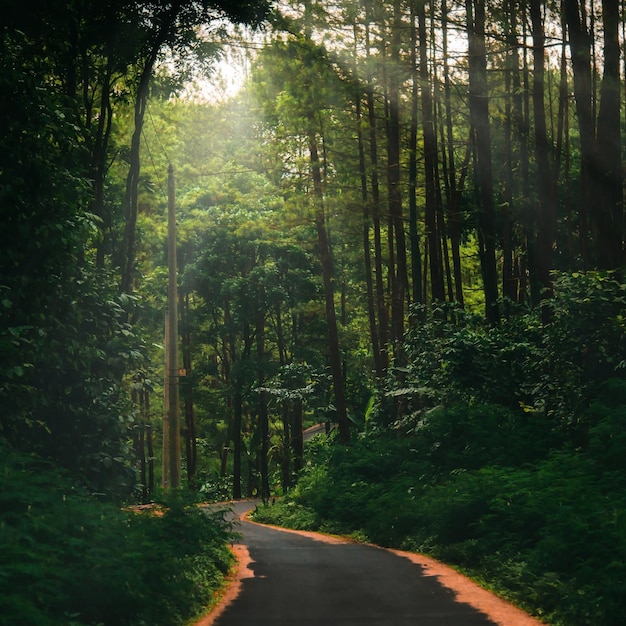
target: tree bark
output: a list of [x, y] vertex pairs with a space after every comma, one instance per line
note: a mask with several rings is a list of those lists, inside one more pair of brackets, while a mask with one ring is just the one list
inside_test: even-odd
[[[261, 443], [260, 456], [261, 492], [261, 497], [264, 502], [269, 501], [270, 494], [268, 461], [269, 449], [269, 425], [268, 412], [267, 393], [262, 390], [258, 392], [258, 414]], [[257, 377], [258, 387], [263, 388], [265, 384], [265, 323], [264, 294], [262, 289], [261, 301], [257, 312], [256, 323], [257, 370], [258, 369]]]
[[389, 318], [385, 295], [383, 267], [382, 234], [380, 212], [381, 203], [378, 170], [377, 130], [375, 105], [373, 88], [368, 85], [367, 94], [368, 120], [369, 124], [371, 173], [370, 180], [372, 200], [371, 206], [374, 246], [374, 266], [376, 305], [378, 316], [379, 358], [382, 371], [386, 371], [389, 363]]
[[[318, 237], [318, 244], [323, 277], [325, 300], [325, 306], [328, 334], [329, 355], [332, 374], [338, 426], [340, 439], [345, 443], [350, 438], [344, 387], [336, 313], [334, 298], [332, 252], [328, 235], [325, 216], [321, 172], [316, 135], [310, 127], [308, 131], [309, 150], [314, 192], [315, 214], [315, 221]], [[296, 437], [293, 431], [291, 437]]]
[[[376, 376], [380, 381], [383, 377], [385, 370], [382, 360], [376, 320], [376, 307], [372, 267], [370, 233], [371, 221], [369, 211], [369, 201], [367, 185], [367, 172], [364, 141], [362, 127], [362, 95], [359, 83], [354, 92], [358, 154], [359, 162], [359, 177], [363, 209], [362, 216], [362, 231], [363, 253], [367, 298], [367, 310], [369, 326], [370, 339]], [[355, 75], [358, 75], [357, 54], [355, 49]], [[356, 24], [354, 30], [355, 46], [357, 38]]]
[[467, 25], [469, 41], [468, 52], [469, 60], [469, 96], [470, 118], [474, 133], [477, 194], [479, 203], [478, 216], [479, 239], [483, 242], [481, 258], [481, 266], [484, 286], [486, 319], [491, 324], [497, 324], [500, 316], [498, 308], [498, 279], [495, 250], [496, 239], [491, 140], [489, 113], [486, 51], [485, 38], [485, 0], [466, 0]]
[[438, 225], [437, 169], [438, 150], [436, 138], [431, 84], [428, 67], [428, 44], [426, 24], [425, 0], [420, 0], [417, 4], [419, 43], [422, 124], [424, 148], [426, 232], [430, 261], [430, 272], [432, 300], [442, 302], [446, 301], [445, 292], [443, 263]]
[[393, 19], [391, 38], [391, 66], [388, 72], [388, 112], [387, 135], [387, 176], [389, 203], [390, 240], [394, 242], [395, 254], [395, 269], [392, 276], [391, 311], [392, 342], [395, 356], [400, 359], [401, 345], [404, 335], [404, 308], [405, 296], [408, 290], [407, 260], [401, 189], [400, 146], [400, 73], [401, 69], [400, 56], [402, 21], [401, 4], [399, 0], [394, 0]]
[[[448, 11], [447, 0], [442, 0], [441, 8], [442, 12], [442, 45], [445, 113], [446, 142], [447, 148], [444, 158], [447, 166], [448, 212], [448, 223], [451, 242], [455, 291], [455, 298], [458, 304], [463, 308], [464, 302], [460, 249], [461, 232], [460, 195], [457, 184], [452, 116], [452, 105], [450, 72], [448, 58]], [[469, 150], [466, 150], [467, 160], [469, 162]]]
[[184, 377], [182, 386], [185, 421], [185, 436], [187, 483], [190, 488], [194, 488], [197, 469], [197, 439], [193, 393], [192, 372], [192, 347], [189, 317], [189, 293], [181, 295], [181, 337]]
[[593, 168], [595, 136], [592, 96], [591, 45], [592, 36], [588, 29], [585, 19], [584, 7], [579, 6], [578, 0], [563, 0], [562, 5], [569, 35], [571, 61], [573, 70], [573, 75], [575, 102], [579, 131], [581, 155], [580, 178], [579, 215], [581, 245], [583, 261], [587, 266], [591, 260], [590, 242], [588, 229], [589, 223], [588, 209], [598, 200], [594, 196], [592, 177]]
[[604, 35], [604, 60], [597, 125], [595, 182], [598, 189], [600, 201], [595, 203], [592, 215], [597, 234], [594, 247], [598, 266], [603, 269], [615, 269], [621, 266], [623, 261], [622, 244], [624, 223], [623, 216], [623, 183], [621, 153], [620, 112], [620, 74], [619, 70], [620, 54], [619, 31], [618, 33], [620, 4], [619, 0], [602, 0], [602, 19]]
[[420, 78], [418, 70], [417, 54], [417, 31], [415, 21], [415, 5], [411, 3], [411, 58], [412, 80], [411, 103], [411, 119], [409, 143], [409, 235], [411, 258], [412, 300], [414, 304], [423, 304], [422, 266], [418, 222], [417, 191], [417, 155], [419, 112], [419, 94]]
[[552, 293], [551, 271], [553, 267], [552, 252], [556, 228], [556, 213], [553, 202], [551, 174], [553, 170], [547, 133], [545, 106], [545, 39], [540, 0], [530, 0], [530, 10], [533, 44], [533, 85], [532, 94], [534, 117], [535, 156], [537, 167], [537, 186], [538, 196], [536, 204], [537, 244], [537, 278], [541, 287], [540, 299], [543, 300], [550, 297]]

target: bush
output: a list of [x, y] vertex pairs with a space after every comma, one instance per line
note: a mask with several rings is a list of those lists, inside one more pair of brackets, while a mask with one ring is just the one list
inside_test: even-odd
[[[325, 452], [318, 451], [291, 496], [275, 506], [260, 509], [255, 519], [297, 527], [355, 535], [382, 545], [425, 552], [464, 569], [551, 624], [610, 626], [621, 623], [625, 606], [621, 590], [626, 579], [626, 477], [616, 466], [622, 431], [616, 431], [616, 448], [604, 445], [616, 416], [626, 414], [625, 405], [607, 407], [598, 399], [591, 404], [591, 443], [588, 451], [565, 447], [540, 454], [528, 441], [530, 452], [507, 453], [523, 443], [521, 438], [508, 441], [503, 433], [482, 434], [483, 442], [493, 441], [493, 449], [483, 446], [475, 453], [485, 464], [473, 463], [471, 451], [461, 448], [462, 437], [448, 437], [449, 417], [463, 415], [460, 406], [444, 411], [410, 437], [380, 436], [358, 439], [349, 446], [328, 446]], [[484, 407], [487, 426], [494, 417], [493, 407]], [[611, 386], [610, 403], [615, 403], [620, 396]], [[478, 406], [469, 421], [480, 419]], [[532, 463], [523, 460], [528, 455], [534, 459]]]
[[68, 478], [48, 464], [10, 452], [0, 444], [2, 484], [0, 496], [0, 624], [44, 626], [98, 624], [111, 625], [160, 624], [169, 626], [183, 623], [207, 606], [232, 562], [227, 548], [228, 528], [178, 496], [168, 499], [162, 516], [121, 510], [113, 505], [96, 501], [74, 486]]

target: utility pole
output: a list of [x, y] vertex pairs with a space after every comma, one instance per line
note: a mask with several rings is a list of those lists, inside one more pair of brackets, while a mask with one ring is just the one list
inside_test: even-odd
[[165, 398], [163, 425], [163, 475], [162, 484], [164, 489], [175, 489], [180, 487], [181, 479], [180, 432], [179, 387], [178, 346], [178, 305], [177, 282], [176, 237], [175, 192], [173, 167], [170, 163], [168, 170], [168, 304], [166, 318], [165, 347], [165, 378], [164, 382]]

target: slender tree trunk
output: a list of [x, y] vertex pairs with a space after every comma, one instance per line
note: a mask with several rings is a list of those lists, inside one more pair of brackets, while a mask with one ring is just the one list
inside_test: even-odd
[[431, 292], [433, 301], [446, 301], [443, 270], [443, 261], [441, 252], [437, 213], [437, 179], [436, 172], [438, 155], [430, 77], [428, 67], [428, 42], [426, 24], [425, 0], [420, 0], [417, 4], [418, 30], [419, 38], [422, 124], [424, 148], [426, 225], [430, 264]]
[[301, 472], [303, 465], [304, 450], [303, 427], [303, 402], [301, 398], [297, 398], [292, 401], [291, 414], [291, 443], [293, 463], [293, 471], [296, 476]]
[[104, 267], [106, 251], [111, 223], [110, 213], [105, 209], [104, 196], [104, 186], [107, 167], [107, 152], [112, 126], [113, 111], [110, 99], [112, 72], [112, 62], [109, 58], [101, 87], [100, 108], [96, 133], [94, 141], [92, 160], [92, 169], [94, 196], [93, 203], [93, 213], [101, 219], [101, 237], [97, 244], [96, 253], [96, 266], [100, 268]]
[[564, 174], [565, 206], [567, 237], [567, 255], [569, 267], [574, 267], [575, 252], [574, 247], [574, 228], [572, 215], [570, 181], [569, 176], [569, 90], [568, 81], [566, 29], [565, 21], [562, 16], [562, 24], [563, 40], [561, 46], [560, 75], [559, 88], [559, 100], [557, 118], [556, 143], [554, 153], [552, 177], [552, 204], [557, 207], [557, 195], [562, 164], [564, 164]]
[[598, 200], [594, 196], [594, 191], [592, 179], [595, 137], [592, 90], [591, 47], [592, 36], [587, 27], [584, 6], [580, 7], [578, 0], [563, 0], [562, 5], [569, 35], [571, 63], [572, 63], [575, 101], [579, 131], [581, 154], [580, 189], [579, 212], [580, 234], [583, 260], [587, 266], [591, 258], [589, 235], [588, 229], [589, 223], [588, 209]]
[[179, 332], [178, 315], [176, 215], [175, 210], [175, 189], [173, 168], [170, 164], [168, 175], [168, 299], [166, 341], [166, 369], [165, 373], [167, 397], [164, 425], [163, 456], [164, 460], [163, 471], [163, 487], [167, 489], [176, 489], [180, 487], [181, 481], [180, 422], [178, 347]]
[[367, 95], [368, 116], [370, 140], [371, 182], [372, 201], [371, 208], [374, 244], [374, 267], [375, 283], [376, 305], [378, 316], [379, 357], [382, 371], [386, 371], [388, 366], [389, 334], [389, 318], [385, 295], [383, 265], [382, 234], [380, 212], [381, 203], [378, 170], [377, 130], [375, 105], [373, 89], [368, 86]]
[[[457, 191], [456, 171], [452, 115], [452, 103], [450, 73], [448, 57], [448, 13], [447, 0], [442, 0], [442, 33], [444, 85], [445, 119], [447, 146], [446, 158], [448, 175], [449, 199], [448, 209], [449, 213], [448, 223], [451, 241], [455, 286], [455, 299], [462, 308], [464, 304], [460, 250], [461, 217], [459, 208], [460, 196]], [[469, 162], [469, 152], [466, 152], [468, 156]]]
[[417, 31], [415, 21], [415, 5], [411, 3], [411, 56], [412, 78], [411, 107], [411, 120], [409, 144], [409, 235], [411, 258], [412, 299], [415, 304], [422, 304], [423, 289], [422, 282], [422, 267], [419, 232], [418, 226], [417, 191], [417, 155], [419, 96], [420, 79], [417, 62]]
[[[223, 346], [223, 360], [225, 380], [232, 391], [228, 400], [232, 420], [229, 426], [230, 438], [232, 442], [233, 464], [232, 490], [233, 498], [239, 500], [242, 496], [242, 439], [243, 405], [241, 374], [237, 370], [236, 364], [239, 358], [243, 359], [243, 354], [239, 357], [236, 343], [232, 334], [225, 342]], [[224, 322], [227, 327], [232, 325], [232, 320], [229, 302], [224, 304]], [[227, 455], [229, 450], [224, 448], [223, 469], [226, 468]]]
[[495, 208], [493, 194], [493, 183], [491, 137], [489, 114], [485, 33], [485, 0], [466, 0], [466, 7], [469, 44], [468, 50], [469, 62], [469, 94], [470, 116], [473, 129], [476, 153], [476, 182], [478, 186], [479, 210], [478, 220], [479, 237], [484, 243], [481, 264], [484, 286], [486, 313], [488, 323], [495, 324], [499, 321], [498, 298], [498, 280], [495, 250], [496, 239], [495, 220]]
[[515, 133], [516, 126], [514, 122], [514, 84], [519, 89], [519, 45], [518, 41], [516, 4], [514, 0], [508, 0], [506, 8], [507, 13], [505, 17], [508, 48], [506, 60], [505, 87], [506, 94], [504, 128], [504, 150], [505, 170], [502, 254], [503, 258], [502, 281], [502, 292], [504, 296], [513, 302], [517, 302], [517, 294], [518, 286], [515, 272], [514, 229], [513, 216], [516, 193], [516, 178], [513, 172], [517, 170], [517, 164], [514, 154], [514, 144], [519, 133]]
[[242, 498], [242, 434], [243, 412], [243, 400], [240, 380], [236, 380], [233, 398], [233, 498], [236, 500]]
[[146, 394], [145, 408], [146, 410], [147, 422], [145, 426], [146, 434], [146, 445], [148, 457], [147, 465], [148, 463], [148, 494], [152, 495], [155, 491], [155, 464], [154, 443], [152, 427], [149, 417], [149, 395]]
[[[379, 178], [378, 142], [377, 133], [377, 122], [374, 91], [372, 76], [369, 76], [366, 91], [366, 100], [368, 119], [369, 141], [369, 152], [371, 172], [370, 176], [371, 196], [371, 209], [374, 251], [374, 266], [376, 305], [378, 322], [379, 358], [382, 371], [386, 372], [389, 362], [389, 317], [385, 294], [383, 262], [381, 218], [381, 202]], [[366, 52], [368, 63], [371, 46], [369, 23], [369, 8], [366, 7], [367, 15], [365, 33]]]
[[292, 447], [291, 434], [291, 427], [289, 405], [290, 400], [284, 398], [282, 408], [283, 442], [283, 454], [281, 462], [281, 474], [283, 490], [284, 494], [288, 492], [292, 485], [291, 474], [291, 451]]
[[[359, 165], [359, 174], [363, 212], [362, 236], [366, 286], [367, 294], [367, 308], [370, 336], [374, 365], [374, 369], [379, 380], [383, 378], [385, 369], [381, 359], [381, 353], [376, 320], [376, 312], [374, 288], [372, 269], [370, 231], [371, 221], [369, 213], [369, 202], [367, 184], [367, 171], [362, 124], [362, 93], [359, 81], [357, 83], [354, 96], [355, 102], [356, 124]], [[356, 23], [354, 29], [354, 41], [355, 45], [354, 56], [354, 71], [356, 77], [359, 73], [357, 44], [358, 36]]]
[[187, 481], [189, 487], [194, 488], [197, 469], [197, 438], [193, 397], [192, 368], [192, 352], [189, 316], [189, 294], [185, 293], [181, 298], [181, 325], [182, 329], [181, 336], [184, 377], [181, 387], [183, 394], [183, 400], [185, 420], [185, 437]]
[[371, 344], [375, 371], [378, 379], [383, 379], [385, 367], [381, 357], [381, 353], [376, 316], [376, 307], [372, 269], [370, 233], [370, 226], [369, 203], [367, 187], [367, 179], [364, 144], [361, 126], [361, 110], [360, 95], [357, 93], [356, 100], [357, 136], [359, 160], [361, 195], [363, 210], [362, 236], [367, 298], [367, 309]]
[[537, 210], [537, 277], [541, 286], [541, 300], [550, 297], [552, 289], [551, 271], [553, 267], [552, 252], [556, 228], [556, 213], [552, 200], [552, 182], [551, 178], [552, 166], [549, 144], [547, 134], [545, 106], [545, 53], [543, 21], [541, 13], [541, 0], [530, 0], [530, 12], [533, 42], [533, 96], [535, 155], [537, 166], [537, 182], [538, 200], [536, 204]]
[[391, 65], [388, 76], [387, 173], [390, 224], [391, 228], [390, 238], [395, 244], [396, 266], [392, 280], [392, 316], [392, 340], [396, 357], [400, 358], [401, 344], [404, 334], [404, 302], [408, 287], [407, 260], [401, 190], [400, 145], [400, 56], [402, 21], [401, 4], [399, 0], [394, 0], [394, 10], [391, 40]]
[[129, 170], [126, 181], [125, 202], [125, 228], [122, 253], [120, 262], [121, 272], [121, 293], [131, 293], [133, 288], [136, 248], [136, 227], [138, 207], [138, 191], [140, 171], [140, 146], [147, 103], [149, 95], [150, 83], [161, 48], [168, 39], [175, 26], [182, 4], [180, 0], [171, 3], [161, 21], [160, 29], [155, 38], [151, 48], [146, 54], [139, 78], [134, 109], [134, 129], [131, 141], [129, 160]]
[[139, 81], [134, 110], [134, 129], [131, 141], [129, 160], [129, 169], [126, 182], [125, 201], [125, 227], [123, 243], [123, 252], [121, 262], [121, 293], [131, 293], [133, 289], [133, 284], [136, 250], [136, 225], [138, 213], [138, 191], [140, 171], [140, 147], [151, 76], [156, 58], [156, 54], [145, 63]]
[[[261, 440], [260, 461], [261, 487], [261, 498], [266, 502], [270, 496], [268, 458], [269, 452], [269, 425], [267, 395], [265, 391], [258, 392], [258, 409], [259, 427]], [[265, 307], [260, 305], [257, 312], [256, 327], [256, 339], [258, 370], [257, 379], [259, 388], [263, 388], [265, 384]], [[264, 299], [264, 293], [260, 298]]]
[[[313, 181], [315, 209], [315, 221], [317, 230], [319, 251], [323, 277], [328, 331], [329, 350], [340, 439], [346, 443], [349, 439], [349, 427], [345, 397], [336, 313], [334, 300], [332, 252], [328, 235], [325, 216], [321, 171], [316, 137], [314, 131], [309, 128], [308, 132], [309, 146], [309, 152]], [[291, 437], [296, 437], [293, 431]]]
[[[133, 387], [131, 395], [134, 406], [139, 406], [139, 414], [142, 420], [133, 428], [133, 444], [136, 462], [137, 460], [139, 464], [139, 477], [141, 488], [141, 500], [142, 504], [147, 503], [147, 484], [145, 439], [144, 422], [143, 424], [144, 410], [143, 404], [144, 396], [144, 390]], [[141, 382], [136, 380], [134, 385], [137, 385]]]
[[597, 121], [596, 164], [594, 172], [600, 199], [594, 206], [593, 217], [597, 234], [594, 247], [598, 266], [604, 269], [616, 269], [622, 265], [623, 205], [623, 183], [621, 153], [620, 112], [620, 77], [619, 66], [620, 62], [619, 25], [619, 0], [602, 0], [602, 19], [604, 36], [603, 73], [600, 91], [600, 103]]

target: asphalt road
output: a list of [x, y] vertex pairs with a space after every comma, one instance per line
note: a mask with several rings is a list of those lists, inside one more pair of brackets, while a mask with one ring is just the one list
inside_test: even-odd
[[[241, 562], [241, 577], [222, 604], [202, 625], [225, 626], [485, 626], [539, 623], [531, 619], [527, 622], [492, 620], [470, 603], [459, 601], [455, 588], [442, 584], [440, 576], [431, 574], [429, 569], [393, 552], [375, 547], [326, 538], [310, 533], [305, 535], [242, 521], [239, 530], [242, 534], [242, 543], [237, 552]], [[239, 515], [253, 507], [254, 503], [236, 503], [235, 510]]]

